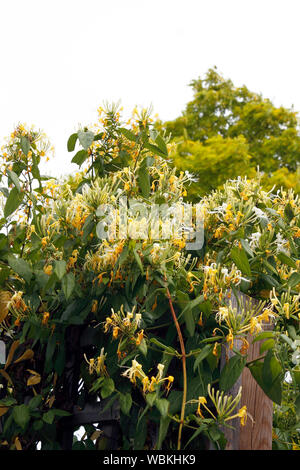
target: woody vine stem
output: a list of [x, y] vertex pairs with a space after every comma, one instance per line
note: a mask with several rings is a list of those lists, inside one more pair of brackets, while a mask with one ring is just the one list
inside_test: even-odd
[[183, 393], [181, 410], [180, 423], [179, 427], [178, 436], [177, 450], [180, 450], [181, 446], [181, 438], [184, 421], [187, 392], [187, 381], [186, 362], [186, 358], [185, 347], [184, 342], [179, 323], [177, 319], [176, 313], [175, 313], [170, 293], [168, 288], [166, 288], [166, 291], [169, 302], [171, 312], [173, 319], [177, 332], [180, 344], [181, 352], [182, 365], [183, 375]]

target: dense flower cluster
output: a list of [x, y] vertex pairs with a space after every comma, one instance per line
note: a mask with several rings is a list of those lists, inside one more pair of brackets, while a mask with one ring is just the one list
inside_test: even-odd
[[[56, 422], [66, 413], [64, 391], [69, 331], [77, 331], [83, 338], [71, 345], [79, 357], [78, 407], [88, 398], [93, 401], [108, 399], [108, 408], [117, 399], [121, 409], [120, 425], [123, 441], [128, 448], [179, 448], [183, 445], [201, 447], [205, 435], [213, 436], [220, 447], [224, 444], [222, 427], [238, 417], [244, 425], [249, 415], [244, 405], [237, 410], [242, 390], [235, 397], [222, 391], [220, 356], [222, 349], [234, 355], [240, 375], [245, 366], [251, 341], [264, 338], [263, 351], [276, 374], [271, 380], [260, 361], [248, 364], [253, 376], [278, 404], [288, 383], [283, 378], [290, 374], [288, 395], [295, 404], [299, 394], [300, 203], [292, 191], [267, 192], [261, 188], [259, 176], [253, 180], [239, 178], [226, 183], [223, 188], [203, 197], [196, 208], [186, 201], [187, 189], [194, 175], [171, 168], [168, 160], [169, 142], [155, 130], [148, 111], [135, 112], [127, 124], [122, 123], [119, 107], [99, 109], [100, 121], [95, 127], [81, 129], [70, 137], [67, 148], [72, 152], [78, 143], [80, 147], [72, 160], [82, 168], [76, 174], [62, 180], [42, 179], [37, 166], [49, 150], [41, 135], [20, 126], [14, 133], [3, 156], [2, 181], [8, 187], [2, 192], [5, 217], [1, 219], [0, 250], [0, 312], [1, 336], [8, 351], [8, 360], [0, 371], [0, 410], [4, 423], [0, 446], [12, 448], [33, 446], [42, 439], [42, 449], [56, 441]], [[191, 234], [200, 231], [200, 243], [191, 249]], [[24, 411], [25, 425], [18, 420], [20, 408]], [[272, 323], [273, 329], [265, 333], [264, 326]], [[147, 436], [148, 427], [154, 437], [151, 443]], [[95, 428], [87, 427], [87, 432], [91, 437]], [[195, 435], [189, 437], [195, 423]]]

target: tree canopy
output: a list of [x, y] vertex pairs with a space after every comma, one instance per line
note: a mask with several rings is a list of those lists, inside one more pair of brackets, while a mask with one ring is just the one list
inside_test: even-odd
[[193, 80], [190, 84], [194, 93], [194, 97], [186, 106], [181, 116], [172, 121], [158, 123], [158, 128], [166, 130], [176, 144], [172, 156], [174, 163], [178, 169], [192, 171], [198, 178], [198, 184], [193, 184], [189, 193], [194, 197], [202, 195], [224, 183], [227, 179], [245, 175], [251, 178], [256, 173], [258, 166], [263, 175], [263, 183], [265, 187], [271, 189], [273, 185], [289, 188], [299, 191], [299, 174], [298, 167], [300, 160], [300, 141], [298, 119], [297, 112], [281, 107], [277, 107], [268, 99], [257, 93], [251, 92], [246, 86], [236, 87], [231, 80], [225, 79], [214, 69], [209, 69], [204, 78]]

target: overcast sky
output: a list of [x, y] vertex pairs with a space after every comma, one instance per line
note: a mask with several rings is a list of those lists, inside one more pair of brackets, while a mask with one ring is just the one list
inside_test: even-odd
[[71, 171], [75, 166], [69, 164], [71, 158], [66, 149], [66, 143], [70, 134], [78, 129], [78, 124], [87, 125], [97, 120], [97, 107], [105, 101], [121, 101], [127, 114], [136, 105], [146, 107], [152, 104], [154, 111], [164, 120], [178, 117], [193, 94], [188, 84], [214, 66], [227, 78], [231, 78], [237, 87], [244, 84], [253, 91], [261, 93], [277, 104], [300, 111], [300, 72], [299, 53], [300, 31], [299, 25], [300, 5], [299, 0], [150, 0], [50, 0], [0, 0], [0, 38], [1, 58], [0, 81], [0, 139], [10, 134], [17, 122], [26, 122], [44, 130], [55, 147], [56, 155], [48, 164], [47, 173], [56, 176]]

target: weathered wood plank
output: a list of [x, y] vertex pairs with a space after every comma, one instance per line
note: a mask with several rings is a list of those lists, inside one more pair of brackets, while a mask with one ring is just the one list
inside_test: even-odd
[[[231, 424], [235, 426], [235, 430], [225, 428], [224, 433], [227, 440], [226, 450], [272, 450], [272, 429], [273, 407], [272, 401], [268, 398], [253, 378], [249, 369], [245, 367], [239, 379], [233, 388], [226, 393], [235, 396], [238, 392], [240, 386], [242, 386], [242, 394], [240, 407], [246, 405], [247, 409], [253, 420], [248, 418], [245, 426], [241, 426], [237, 418]], [[253, 337], [249, 334], [247, 338], [249, 345], [247, 357], [248, 362], [257, 359], [260, 355], [259, 351], [261, 342], [256, 342], [252, 344]], [[225, 352], [222, 352], [220, 367], [224, 367], [226, 361], [231, 357], [232, 353], [227, 351], [227, 357]], [[233, 295], [231, 301], [233, 307], [239, 307]], [[256, 303], [256, 299], [251, 299], [243, 294], [239, 295], [252, 302]], [[270, 325], [265, 325], [264, 330], [271, 329]], [[235, 342], [234, 346], [239, 350], [239, 344]]]
[[[247, 420], [246, 425], [240, 428], [240, 435], [239, 450], [272, 450], [272, 430], [273, 404], [256, 382], [252, 376], [248, 368], [245, 368], [242, 374], [242, 393], [241, 404], [242, 406], [246, 405], [247, 409], [254, 421], [254, 423], [249, 419]], [[260, 357], [259, 350], [261, 342], [257, 342], [251, 345], [251, 338], [248, 338], [250, 345], [248, 353], [248, 360], [250, 361]], [[266, 325], [264, 329], [269, 329], [269, 325]]]

